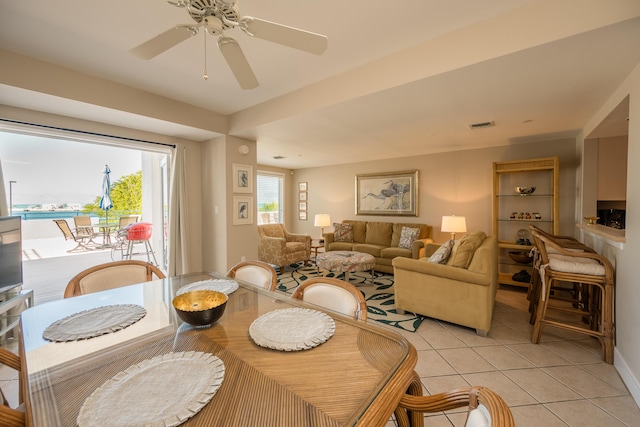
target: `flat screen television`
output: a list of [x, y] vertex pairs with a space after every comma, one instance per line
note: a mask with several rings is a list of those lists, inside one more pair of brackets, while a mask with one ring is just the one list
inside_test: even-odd
[[22, 251], [21, 217], [9, 216], [11, 217], [0, 217], [0, 293], [22, 284], [23, 278]]

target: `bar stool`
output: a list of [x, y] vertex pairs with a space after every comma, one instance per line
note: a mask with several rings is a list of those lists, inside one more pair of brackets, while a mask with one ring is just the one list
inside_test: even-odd
[[[575, 248], [563, 247], [561, 240], [557, 240], [550, 235], [535, 228], [530, 230], [540, 259], [539, 269], [540, 287], [537, 309], [532, 336], [532, 343], [539, 343], [544, 326], [552, 326], [592, 336], [598, 339], [601, 343], [604, 362], [613, 364], [613, 346], [614, 324], [613, 304], [614, 298], [614, 270], [608, 259], [594, 252], [588, 247]], [[574, 304], [550, 304], [552, 288], [559, 282], [567, 282], [577, 284], [581, 294], [587, 297]], [[580, 321], [574, 323], [564, 318], [549, 317], [549, 310], [576, 315]], [[582, 320], [588, 317], [588, 325], [582, 327]]]
[[[123, 260], [131, 260], [133, 255], [142, 255], [146, 254], [148, 262], [158, 266], [158, 264], [154, 252], [149, 241], [152, 234], [152, 223], [139, 222], [138, 223], [134, 223], [127, 226], [127, 234], [126, 238], [127, 242], [127, 248], [126, 252], [123, 256]], [[144, 252], [134, 253], [134, 244], [144, 244]], [[153, 258], [153, 263], [152, 263], [151, 258]]]
[[[535, 246], [532, 248], [533, 264], [532, 275], [527, 295], [527, 300], [529, 300], [530, 324], [534, 325], [536, 316], [538, 303], [540, 296], [541, 281], [539, 273], [539, 269], [542, 264], [539, 252]], [[552, 286], [550, 297], [571, 303], [576, 307], [580, 305], [585, 306], [588, 302], [587, 300], [588, 296], [581, 285], [577, 283], [573, 283], [571, 287], [563, 286]], [[594, 250], [571, 236], [556, 235], [552, 235], [533, 225], [529, 225], [530, 233], [534, 232], [551, 237], [561, 246], [566, 249], [573, 252], [585, 252], [596, 253]], [[548, 252], [553, 253], [553, 248]]]

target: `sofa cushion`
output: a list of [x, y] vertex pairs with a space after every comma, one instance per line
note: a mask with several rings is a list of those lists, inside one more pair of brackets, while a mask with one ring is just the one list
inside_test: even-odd
[[472, 233], [468, 233], [455, 245], [451, 255], [451, 259], [447, 264], [455, 267], [468, 268], [474, 253], [486, 237], [485, 233], [481, 231]]
[[402, 227], [401, 237], [399, 242], [398, 247], [407, 249], [411, 249], [414, 241], [418, 236], [421, 230], [418, 228]]
[[334, 223], [334, 242], [353, 242], [353, 228], [351, 224], [339, 223]]
[[364, 243], [368, 244], [384, 246], [386, 247], [391, 246], [392, 223], [388, 222], [368, 222], [366, 226], [366, 237]]
[[[410, 249], [406, 249], [397, 247], [390, 247], [380, 250], [380, 257], [391, 260], [396, 257], [403, 257], [412, 258], [412, 252]], [[376, 262], [380, 262], [377, 259]]]
[[453, 248], [455, 244], [455, 240], [450, 239], [439, 247], [436, 252], [432, 254], [428, 261], [434, 263], [446, 264], [451, 254]]
[[353, 238], [354, 242], [365, 243], [367, 221], [345, 220], [342, 222], [346, 224], [351, 224], [353, 228]]
[[327, 246], [326, 250], [331, 251], [351, 251], [353, 250], [354, 242], [332, 242]]
[[369, 254], [377, 258], [381, 257], [381, 252], [386, 246], [367, 244], [357, 243], [353, 245], [353, 251]]

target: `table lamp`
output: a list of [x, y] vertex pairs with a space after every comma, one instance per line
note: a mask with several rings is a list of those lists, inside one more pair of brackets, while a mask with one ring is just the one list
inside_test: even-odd
[[320, 227], [321, 229], [321, 233], [319, 241], [322, 243], [324, 240], [323, 236], [324, 232], [324, 227], [329, 227], [331, 224], [330, 214], [316, 214], [314, 220], [314, 226], [316, 227]]
[[456, 216], [454, 215], [450, 216], [442, 216], [441, 232], [451, 232], [451, 239], [455, 241], [455, 233], [463, 233], [467, 231], [466, 226], [466, 220], [464, 216]]

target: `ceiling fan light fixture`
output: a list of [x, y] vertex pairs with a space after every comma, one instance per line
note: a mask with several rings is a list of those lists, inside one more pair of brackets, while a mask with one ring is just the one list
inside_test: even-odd
[[222, 35], [223, 27], [222, 21], [218, 18], [214, 16], [208, 16], [204, 18], [204, 25], [207, 32], [212, 35]]
[[247, 35], [314, 54], [321, 55], [327, 48], [327, 36], [284, 25], [252, 17], [241, 17], [237, 7], [237, 0], [169, 0], [168, 3], [176, 7], [185, 9], [195, 24], [178, 25], [130, 50], [131, 54], [141, 59], [149, 60], [187, 39], [196, 35], [200, 26], [205, 28], [205, 64], [203, 76], [204, 81], [208, 79], [206, 68], [206, 34], [216, 35], [218, 39], [218, 46], [225, 60], [242, 89], [253, 89], [258, 87], [259, 83], [238, 43], [233, 39], [224, 35], [223, 31], [239, 27]]

